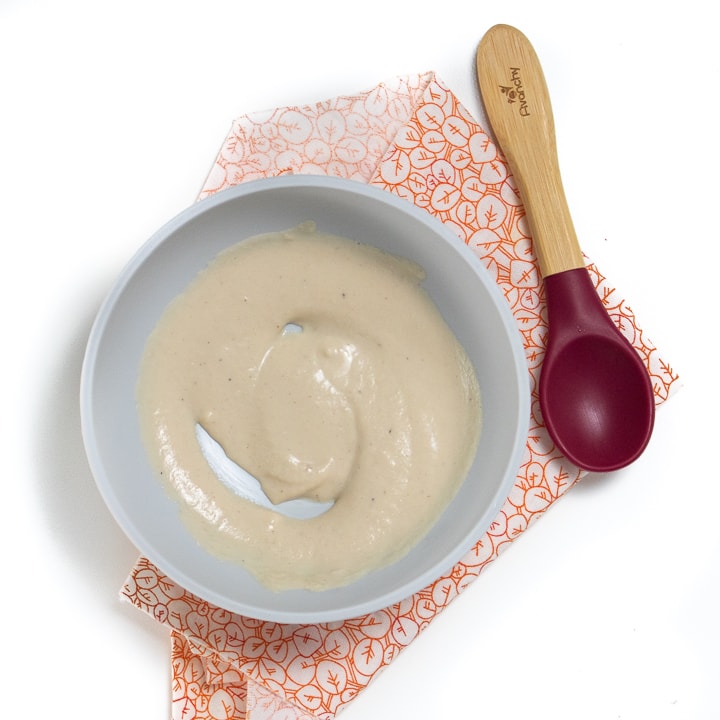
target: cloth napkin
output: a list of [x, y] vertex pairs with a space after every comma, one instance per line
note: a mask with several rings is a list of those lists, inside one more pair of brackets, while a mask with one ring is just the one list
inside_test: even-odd
[[[201, 197], [252, 179], [289, 173], [326, 174], [372, 183], [423, 208], [444, 222], [480, 257], [501, 288], [513, 312], [524, 342], [532, 390], [532, 417], [525, 453], [512, 491], [488, 531], [456, 566], [419, 593], [389, 608], [347, 621], [313, 625], [286, 625], [255, 620], [213, 606], [174, 583], [145, 558], [139, 558], [120, 595], [170, 629], [172, 644], [172, 720], [311, 720], [334, 717], [409, 645], [492, 561], [580, 479], [583, 473], [560, 454], [546, 433], [539, 410], [536, 390], [546, 339], [543, 291], [517, 189], [506, 163], [492, 139], [485, 118], [474, 119], [434, 72], [393, 79], [364, 92], [312, 104], [241, 116], [234, 121], [202, 189]], [[657, 405], [668, 399], [678, 380], [640, 328], [629, 305], [589, 260], [588, 266], [598, 292], [610, 314], [641, 355], [651, 373]]]

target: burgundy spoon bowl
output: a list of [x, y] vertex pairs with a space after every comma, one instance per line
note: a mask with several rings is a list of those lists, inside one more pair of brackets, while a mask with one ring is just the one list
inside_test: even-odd
[[588, 471], [607, 472], [622, 468], [638, 458], [649, 442], [654, 424], [655, 406], [652, 384], [643, 360], [607, 313], [585, 268], [577, 268], [545, 277], [548, 324], [551, 329], [539, 381], [539, 400], [546, 428], [560, 450], [571, 462]]

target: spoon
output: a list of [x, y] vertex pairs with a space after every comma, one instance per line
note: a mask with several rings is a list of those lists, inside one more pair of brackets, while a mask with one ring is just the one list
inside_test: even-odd
[[333, 506], [334, 502], [318, 502], [304, 498], [298, 498], [274, 505], [262, 489], [262, 485], [254, 476], [238, 465], [226, 455], [222, 447], [200, 424], [196, 424], [196, 436], [201, 449], [209, 466], [221, 482], [229, 489], [238, 495], [260, 506], [292, 518], [304, 520], [313, 518], [326, 512]]
[[548, 341], [538, 387], [540, 407], [547, 431], [561, 452], [577, 466], [588, 471], [605, 472], [620, 469], [637, 459], [649, 442], [654, 422], [654, 396], [649, 374], [639, 355], [608, 315], [587, 271], [571, 219], [560, 176], [551, 103], [540, 63], [530, 42], [519, 30], [507, 25], [495, 25], [482, 37], [477, 54], [478, 83], [490, 124], [517, 183], [526, 214], [545, 289], [548, 323]]

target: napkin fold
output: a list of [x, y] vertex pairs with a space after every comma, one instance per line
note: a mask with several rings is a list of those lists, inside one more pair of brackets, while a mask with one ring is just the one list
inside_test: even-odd
[[[427, 210], [453, 230], [482, 260], [507, 298], [524, 342], [532, 393], [532, 414], [525, 452], [513, 489], [491, 527], [460, 562], [426, 588], [394, 606], [349, 621], [312, 625], [287, 625], [255, 620], [215, 607], [177, 585], [145, 558], [139, 558], [121, 592], [121, 596], [169, 628], [172, 642], [172, 720], [312, 720], [333, 718], [410, 644], [491, 562], [581, 478], [583, 472], [568, 462], [554, 446], [543, 426], [536, 388], [547, 335], [543, 289], [517, 188], [483, 116], [475, 120], [434, 72], [396, 78], [359, 94], [338, 97], [311, 105], [288, 107], [240, 116], [233, 123], [200, 193], [201, 198], [247, 180], [290, 173], [334, 175], [374, 184]], [[639, 327], [631, 307], [590, 261], [587, 266], [606, 309], [642, 357], [651, 375], [657, 404], [665, 401], [676, 388], [678, 377]]]

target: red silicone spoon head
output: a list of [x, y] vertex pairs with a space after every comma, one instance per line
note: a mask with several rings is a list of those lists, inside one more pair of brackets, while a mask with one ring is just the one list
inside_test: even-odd
[[549, 339], [539, 384], [540, 406], [548, 433], [565, 456], [579, 467], [589, 471], [608, 472], [622, 468], [638, 458], [649, 442], [654, 423], [655, 401], [649, 374], [639, 354], [613, 323], [601, 302], [585, 268], [578, 268], [545, 277], [545, 285], [548, 313]]

